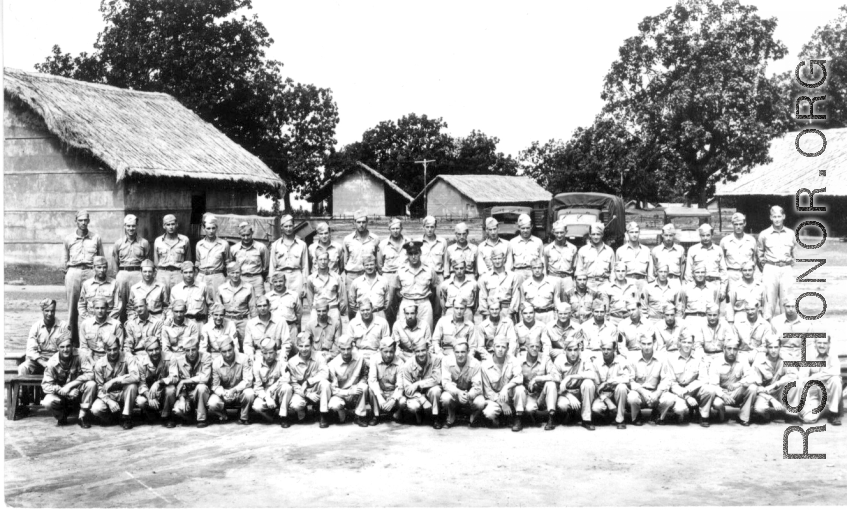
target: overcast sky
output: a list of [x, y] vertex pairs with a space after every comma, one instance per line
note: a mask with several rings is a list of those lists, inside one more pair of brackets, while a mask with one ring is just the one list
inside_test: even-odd
[[[434, 1], [422, 2], [304, 1], [254, 0], [254, 10], [275, 40], [268, 56], [284, 62], [284, 73], [295, 80], [331, 88], [341, 114], [336, 136], [340, 146], [360, 139], [362, 132], [383, 120], [396, 119], [411, 112], [444, 118], [453, 136], [464, 136], [474, 128], [501, 139], [498, 150], [515, 155], [535, 140], [568, 139], [575, 128], [589, 125], [601, 107], [602, 82], [624, 39], [636, 34], [638, 22], [647, 15], [656, 15], [674, 3], [670, 0], [549, 2]], [[29, 71], [49, 53], [53, 44], [59, 43], [65, 52], [92, 51], [97, 32], [104, 26], [98, 10], [100, 0], [3, 0], [3, 65]], [[790, 56], [769, 66], [768, 72], [781, 72], [795, 67], [799, 50], [819, 26], [836, 17], [845, 0], [791, 1], [754, 1], [763, 16], [779, 18], [776, 36], [788, 46]]]

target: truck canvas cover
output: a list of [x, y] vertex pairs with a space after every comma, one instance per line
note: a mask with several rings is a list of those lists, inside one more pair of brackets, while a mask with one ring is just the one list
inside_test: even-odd
[[[548, 213], [548, 221], [553, 222], [556, 218], [558, 210], [565, 208], [596, 208], [604, 211], [603, 219], [606, 224], [606, 237], [613, 239], [624, 236], [624, 232], [620, 226], [625, 224], [625, 213], [623, 201], [618, 197], [606, 194], [585, 192], [587, 193], [565, 193], [554, 196], [550, 203]], [[610, 221], [613, 216], [622, 221]]]

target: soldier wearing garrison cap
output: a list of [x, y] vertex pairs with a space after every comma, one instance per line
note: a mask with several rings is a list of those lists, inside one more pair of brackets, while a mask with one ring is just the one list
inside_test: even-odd
[[[345, 287], [349, 289], [353, 281], [364, 273], [363, 257], [368, 254], [376, 256], [378, 252], [380, 239], [369, 231], [367, 214], [362, 210], [357, 210], [354, 214], [355, 230], [343, 238], [342, 244], [343, 252], [345, 279]], [[351, 320], [354, 316], [348, 309], [348, 316]]]
[[593, 414], [605, 418], [608, 423], [614, 420], [618, 429], [625, 429], [624, 416], [626, 408], [626, 401], [633, 372], [630, 362], [625, 356], [617, 353], [616, 340], [611, 338], [604, 338], [600, 343], [601, 356], [594, 358], [593, 362], [595, 371], [597, 375], [599, 384], [596, 389], [596, 397], [592, 405]]
[[108, 312], [111, 317], [120, 320], [121, 313], [123, 309], [124, 302], [118, 285], [116, 281], [107, 275], [108, 266], [106, 258], [102, 256], [94, 256], [93, 263], [94, 274], [93, 278], [84, 281], [81, 287], [79, 300], [77, 304], [79, 320], [85, 320], [93, 314], [92, 306], [94, 297], [103, 297], [107, 299], [108, 303]]
[[79, 350], [80, 354], [92, 358], [92, 363], [105, 355], [104, 340], [111, 337], [115, 338], [121, 343], [123, 343], [124, 335], [124, 331], [119, 321], [108, 316], [107, 312], [108, 306], [108, 302], [106, 298], [102, 297], [96, 297], [93, 301], [93, 307], [94, 315], [85, 320], [80, 324], [79, 333], [81, 344]]
[[220, 356], [220, 346], [224, 339], [228, 338], [232, 339], [235, 343], [236, 352], [243, 352], [242, 344], [244, 337], [240, 337], [234, 322], [225, 317], [225, 307], [219, 303], [215, 303], [210, 308], [208, 321], [201, 328], [201, 349], [204, 348], [213, 355], [213, 360]]
[[245, 326], [248, 319], [257, 315], [256, 306], [256, 296], [254, 296], [252, 287], [245, 284], [241, 279], [241, 272], [240, 265], [236, 262], [231, 262], [227, 267], [228, 279], [224, 284], [219, 287], [217, 294], [217, 302], [223, 305], [225, 309], [225, 315], [234, 322], [240, 338], [245, 338]]
[[63, 241], [62, 264], [65, 269], [65, 287], [69, 313], [68, 322], [74, 345], [79, 345], [78, 328], [78, 310], [77, 306], [83, 282], [93, 277], [93, 257], [104, 254], [100, 236], [89, 230], [90, 216], [87, 210], [79, 210], [75, 216], [76, 228], [74, 233], [67, 236]]
[[399, 421], [401, 411], [405, 404], [405, 398], [403, 392], [402, 361], [396, 356], [397, 345], [393, 337], [385, 337], [380, 340], [379, 348], [380, 352], [378, 356], [372, 356], [368, 365], [368, 384], [371, 401], [372, 417], [367, 425], [374, 426], [378, 424], [381, 416], [391, 413], [393, 420]]
[[741, 408], [736, 421], [743, 426], [749, 426], [753, 402], [758, 394], [757, 375], [746, 361], [739, 361], [738, 356], [739, 341], [735, 340], [729, 340], [723, 346], [723, 354], [708, 366], [700, 369], [705, 371], [704, 384], [700, 391], [699, 398], [701, 417], [701, 425], [708, 427], [710, 414], [714, 406], [720, 422], [725, 420], [725, 406], [729, 405]]
[[666, 377], [662, 380], [662, 394], [659, 400], [659, 410], [658, 422], [663, 424], [671, 412], [676, 416], [679, 423], [683, 422], [688, 418], [698, 418], [698, 401], [703, 383], [701, 373], [704, 369], [701, 354], [693, 352], [694, 342], [690, 336], [681, 336], [679, 340], [678, 349], [667, 351], [663, 360]]
[[94, 381], [92, 367], [93, 363], [89, 356], [75, 353], [70, 333], [59, 339], [57, 346], [59, 351], [49, 359], [45, 367], [41, 387], [45, 397], [40, 404], [50, 411], [57, 420], [57, 426], [67, 425], [67, 418], [73, 404], [79, 403], [80, 408], [78, 425], [83, 428], [90, 428], [90, 409], [97, 395], [97, 385]]
[[642, 335], [639, 342], [641, 349], [640, 355], [631, 359], [631, 363], [633, 371], [627, 400], [633, 425], [639, 426], [643, 424], [641, 412], [644, 407], [650, 408], [652, 412], [650, 418], [650, 423], [657, 422], [659, 400], [667, 384], [666, 380], [671, 376], [663, 370], [663, 364], [655, 355], [655, 345], [652, 337]]
[[327, 365], [331, 389], [331, 397], [328, 403], [329, 409], [338, 415], [339, 423], [344, 423], [346, 419], [347, 410], [353, 410], [355, 414], [354, 423], [361, 427], [367, 427], [367, 404], [370, 399], [367, 378], [367, 361], [364, 356], [357, 352], [352, 338], [342, 334], [337, 343], [340, 354], [331, 360]]
[[151, 336], [146, 339], [144, 347], [147, 356], [136, 356], [136, 362], [139, 376], [138, 393], [136, 404], [142, 413], [152, 418], [157, 414], [162, 418], [162, 425], [172, 427], [176, 425], [170, 418], [176, 400], [175, 385], [170, 382], [170, 367], [175, 358], [169, 353], [162, 351], [161, 342], [158, 337]]
[[545, 325], [542, 340], [542, 347], [546, 347], [548, 356], [554, 361], [564, 353], [565, 345], [568, 339], [579, 333], [579, 324], [572, 319], [573, 311], [572, 307], [567, 303], [561, 302], [556, 307], [556, 320]]
[[487, 311], [482, 322], [476, 326], [476, 334], [475, 338], [471, 340], [471, 348], [475, 357], [481, 361], [490, 358], [493, 351], [494, 339], [501, 337], [506, 339], [508, 352], [515, 352], [517, 340], [514, 323], [510, 317], [505, 317], [500, 313], [501, 305], [499, 301], [495, 296], [487, 301], [486, 307]]
[[155, 267], [151, 260], [144, 260], [141, 264], [141, 281], [135, 284], [130, 288], [127, 304], [127, 315], [130, 319], [134, 317], [136, 304], [141, 301], [146, 301], [148, 306], [148, 310], [150, 314], [156, 317], [162, 317], [163, 312], [168, 308], [170, 301], [170, 297], [168, 289], [155, 280]]
[[227, 421], [227, 416], [225, 408], [226, 404], [236, 404], [240, 405], [240, 411], [238, 423], [242, 425], [249, 425], [249, 411], [253, 404], [255, 396], [253, 388], [253, 359], [245, 354], [239, 353], [236, 348], [236, 344], [231, 337], [224, 337], [219, 344], [220, 356], [212, 361], [212, 372], [211, 393], [208, 403], [208, 412], [218, 417], [220, 421]]
[[443, 316], [447, 317], [452, 316], [452, 312], [453, 304], [460, 299], [465, 301], [465, 318], [469, 321], [473, 322], [474, 313], [476, 309], [478, 293], [478, 286], [476, 281], [472, 275], [467, 272], [467, 261], [458, 254], [459, 258], [451, 260], [450, 264], [453, 270], [451, 276], [444, 281], [438, 290], [438, 296], [442, 306]]
[[[123, 303], [127, 302], [129, 290], [132, 286], [141, 281], [141, 262], [151, 258], [151, 252], [149, 242], [138, 235], [137, 228], [138, 219], [134, 214], [127, 214], [124, 219], [124, 232], [114, 244], [112, 254], [114, 265], [117, 269], [116, 280], [120, 298]], [[126, 313], [121, 313], [121, 320], [125, 321]]]
[[446, 280], [449, 275], [453, 273], [453, 264], [462, 259], [465, 263], [465, 273], [474, 278], [476, 274], [476, 265], [478, 254], [478, 250], [477, 246], [468, 242], [469, 229], [466, 223], [460, 222], [454, 226], [455, 239], [455, 243], [448, 245], [446, 253], [446, 262], [444, 276]]
[[444, 357], [442, 363], [441, 388], [442, 386], [441, 404], [447, 411], [446, 428], [450, 428], [456, 423], [456, 411], [460, 410], [470, 415], [470, 428], [477, 428], [480, 424], [479, 417], [485, 406], [485, 401], [482, 395], [482, 383], [480, 371], [480, 362], [473, 357], [466, 340], [460, 339], [453, 343], [453, 353]]
[[[443, 282], [445, 277], [445, 267], [449, 265], [449, 261], [446, 259], [447, 253], [447, 242], [442, 236], [436, 235], [437, 219], [432, 216], [426, 216], [422, 223], [424, 232], [421, 241], [421, 260], [423, 264], [429, 266], [433, 271], [434, 278], [433, 283], [433, 288], [437, 290]], [[433, 292], [429, 298], [433, 308], [434, 317], [441, 317], [441, 303], [437, 296], [437, 292]]]
[[520, 286], [521, 280], [519, 276], [508, 270], [505, 264], [508, 250], [501, 246], [496, 246], [491, 249], [491, 270], [480, 277], [479, 284], [479, 298], [481, 302], [487, 302], [491, 299], [495, 299], [500, 303], [502, 316], [511, 318], [515, 323], [518, 319], [519, 307], [521, 301]]
[[164, 234], [155, 239], [153, 245], [153, 260], [157, 270], [157, 280], [168, 289], [182, 281], [182, 263], [192, 260], [189, 237], [178, 233], [178, 223], [174, 214], [168, 214], [163, 217], [163, 224]]
[[291, 345], [295, 343], [296, 336], [300, 333], [301, 327], [302, 307], [301, 300], [295, 291], [287, 288], [287, 279], [283, 273], [275, 273], [271, 278], [271, 291], [263, 296], [268, 299], [271, 314], [278, 323], [287, 323], [291, 337]]
[[254, 240], [253, 235], [253, 228], [248, 222], [240, 222], [239, 227], [239, 233], [241, 241], [232, 246], [230, 250], [232, 259], [241, 265], [241, 277], [243, 282], [253, 288], [254, 295], [257, 297], [265, 294], [265, 281], [269, 271], [270, 259], [268, 249], [264, 243]]
[[511, 270], [524, 279], [530, 278], [532, 274], [531, 265], [532, 261], [536, 259], [541, 259], [543, 255], [543, 244], [541, 240], [532, 234], [532, 221], [529, 215], [522, 214], [518, 217], [517, 224], [519, 231], [518, 235], [509, 240], [509, 245], [511, 249]]
[[640, 243], [640, 228], [637, 222], [630, 222], [626, 224], [627, 242], [618, 248], [616, 252], [616, 263], [625, 263], [627, 270], [626, 277], [637, 286], [639, 295], [642, 293], [648, 281], [654, 278], [653, 260], [650, 249]]
[[232, 259], [229, 244], [226, 240], [217, 237], [218, 219], [213, 215], [208, 213], [203, 216], [203, 228], [206, 236], [197, 242], [195, 249], [198, 274], [198, 281], [206, 284], [212, 295], [213, 300], [217, 300], [218, 289], [226, 282], [225, 274], [226, 264]]
[[706, 283], [708, 287], [716, 289], [719, 294], [719, 303], [726, 296], [727, 278], [727, 268], [723, 250], [712, 241], [712, 226], [707, 223], [698, 228], [701, 242], [689, 248], [686, 259], [685, 280], [689, 282], [694, 282], [693, 269], [700, 265], [704, 266], [706, 273]]
[[47, 363], [52, 356], [58, 352], [58, 343], [62, 337], [70, 334], [67, 322], [56, 320], [56, 300], [46, 298], [41, 300], [39, 304], [42, 314], [42, 318], [34, 322], [29, 331], [26, 344], [26, 353], [24, 361], [18, 367], [18, 375], [38, 375], [42, 374]]
[[270, 338], [277, 342], [277, 350], [281, 352], [282, 359], [288, 359], [293, 350], [293, 346], [295, 335], [293, 336], [286, 321], [272, 315], [267, 297], [263, 296], [256, 301], [257, 316], [248, 320], [245, 327], [245, 335], [243, 345], [243, 351], [248, 357], [253, 358], [259, 353], [261, 342], [266, 338]]
[[273, 339], [267, 338], [260, 343], [261, 354], [256, 356], [253, 362], [253, 386], [255, 398], [252, 409], [269, 421], [274, 421], [274, 415], [278, 416], [278, 421], [282, 428], [288, 428], [290, 424], [288, 418], [288, 411], [290, 400], [293, 394], [287, 363], [280, 357], [276, 347], [276, 343]]
[[558, 383], [558, 397], [556, 405], [557, 412], [562, 414], [562, 424], [568, 424], [575, 420], [577, 414], [581, 414], [582, 426], [588, 430], [595, 430], [592, 421], [592, 406], [600, 381], [592, 361], [587, 354], [580, 351], [580, 339], [575, 336], [566, 341], [564, 355], [558, 357], [554, 364], [556, 375], [555, 379]]
[[197, 323], [198, 328], [202, 328], [208, 317], [208, 308], [214, 303], [213, 294], [204, 282], [198, 282], [196, 278], [197, 274], [195, 264], [187, 260], [180, 265], [181, 275], [181, 281], [170, 288], [170, 300], [172, 303], [178, 300], [184, 301], [186, 305], [186, 319]]
[[524, 279], [520, 286], [521, 302], [529, 302], [533, 307], [538, 321], [544, 324], [554, 322], [556, 318], [555, 309], [555, 304], [560, 301], [563, 294], [562, 280], [544, 274], [544, 261], [540, 258], [535, 258], [530, 262], [531, 270], [531, 276]]
[[168, 384], [175, 385], [176, 402], [173, 409], [175, 415], [182, 419], [185, 426], [196, 408], [196, 414], [197, 428], [207, 427], [207, 409], [210, 392], [209, 385], [211, 381], [211, 357], [209, 353], [200, 351], [200, 344], [198, 339], [192, 338], [185, 342], [183, 353], [176, 355], [169, 372]]
[[341, 275], [344, 269], [343, 247], [340, 242], [332, 239], [332, 230], [328, 223], [324, 222], [319, 222], [315, 228], [316, 233], [314, 242], [308, 247], [309, 259], [312, 274], [317, 271], [317, 262], [318, 256], [322, 253], [327, 253], [328, 267], [329, 271]]
[[305, 419], [306, 407], [310, 404], [320, 412], [320, 428], [325, 428], [329, 426], [328, 415], [329, 409], [328, 405], [331, 394], [331, 387], [327, 365], [323, 357], [314, 353], [309, 333], [302, 333], [298, 336], [297, 345], [297, 354], [288, 360], [288, 371], [290, 375], [290, 383], [293, 394], [288, 405], [290, 412], [295, 412], [299, 421]]
[[445, 316], [440, 318], [434, 329], [432, 336], [433, 349], [435, 353], [442, 355], [447, 355], [452, 353], [455, 343], [460, 341], [469, 342], [475, 334], [475, 327], [472, 320], [467, 320], [465, 315], [466, 303], [463, 299], [459, 298], [453, 304], [451, 316]]
[[[196, 322], [187, 320], [185, 316], [187, 307], [185, 302], [178, 300], [173, 303], [172, 310], [173, 315], [172, 319], [163, 324], [161, 336], [164, 351], [176, 354], [180, 354], [186, 351], [187, 345], [191, 343], [195, 340], [200, 341], [200, 336], [201, 326]], [[201, 344], [202, 352], [208, 352], [207, 346]]]
[[[401, 299], [399, 307], [400, 311], [404, 311], [407, 304], [412, 303], [417, 304], [417, 317], [419, 322], [425, 325], [431, 332], [434, 324], [434, 315], [430, 298], [436, 289], [434, 285], [436, 277], [433, 269], [421, 262], [421, 241], [409, 241], [404, 246], [407, 256], [406, 264], [398, 270], [398, 278], [400, 286], [399, 293]], [[397, 319], [405, 320], [404, 316]]]
[[706, 279], [706, 269], [703, 264], [699, 264], [692, 269], [693, 281], [684, 283], [678, 295], [676, 307], [677, 313], [680, 317], [685, 319], [685, 325], [693, 331], [701, 327], [705, 322], [706, 312], [706, 308], [709, 303], [716, 303], [720, 302], [720, 290], [714, 286], [708, 286]]
[[296, 296], [299, 302], [305, 294], [304, 284], [309, 274], [309, 264], [308, 249], [305, 243], [294, 234], [294, 221], [292, 215], [284, 215], [280, 220], [280, 225], [283, 235], [271, 245], [270, 254], [270, 266], [269, 273], [271, 277], [278, 272], [286, 276], [286, 287]]
[[562, 295], [574, 287], [574, 283], [573, 279], [575, 270], [577, 255], [577, 250], [576, 246], [569, 242], [566, 237], [567, 227], [563, 220], [559, 220], [553, 223], [552, 231], [554, 240], [543, 248], [542, 256], [547, 275], [552, 279], [561, 281], [561, 289]]
[[422, 339], [414, 345], [414, 356], [405, 362], [402, 369], [403, 389], [405, 400], [404, 410], [415, 416], [417, 424], [421, 424], [424, 413], [431, 414], [433, 428], [439, 429], [443, 427], [439, 414], [439, 408], [442, 391], [441, 385], [442, 373], [442, 357], [437, 354], [431, 353], [429, 342]]
[[604, 242], [605, 226], [602, 222], [596, 222], [589, 227], [589, 242], [579, 248], [577, 255], [576, 270], [585, 272], [588, 278], [587, 282], [588, 288], [595, 291], [599, 290], [602, 285], [610, 281], [615, 266], [616, 258], [613, 249]]
[[478, 246], [478, 254], [476, 266], [478, 274], [481, 280], [483, 274], [493, 271], [492, 259], [492, 252], [496, 246], [503, 249], [504, 259], [504, 266], [507, 271], [511, 271], [512, 267], [512, 260], [511, 245], [505, 240], [499, 238], [499, 223], [495, 218], [490, 217], [485, 220], [484, 225], [485, 229], [484, 234], [485, 238]]
[[523, 377], [522, 384], [515, 389], [515, 408], [518, 413], [523, 412], [531, 416], [534, 423], [535, 416], [539, 410], [547, 412], [548, 420], [544, 430], [553, 430], [555, 426], [555, 413], [557, 398], [558, 373], [553, 362], [547, 354], [542, 351], [542, 339], [534, 337], [526, 341], [526, 350], [516, 358], [521, 369]]
[[677, 301], [679, 292], [678, 278], [676, 281], [678, 285], [672, 285], [668, 278], [669, 272], [667, 264], [662, 262], [656, 270], [656, 279], [645, 286], [640, 296], [641, 307], [645, 314], [645, 322], [651, 325], [655, 325], [661, 322], [663, 318], [663, 309], [667, 304], [675, 305]]
[[311, 309], [311, 320], [313, 321], [317, 318], [315, 305], [317, 301], [322, 300], [326, 302], [328, 307], [328, 314], [334, 322], [340, 322], [342, 314], [347, 314], [348, 302], [347, 289], [344, 282], [344, 278], [338, 273], [330, 268], [328, 251], [321, 251], [316, 254], [314, 272], [308, 277], [305, 287], [307, 300]]
[[734, 284], [742, 280], [742, 272], [744, 265], [750, 263], [754, 269], [758, 262], [758, 258], [757, 241], [753, 236], [744, 232], [746, 225], [746, 216], [739, 212], [735, 212], [731, 218], [733, 229], [733, 233], [722, 238], [719, 244], [720, 248], [723, 252], [727, 268], [728, 283], [727, 292], [731, 292]]
[[376, 258], [370, 254], [362, 256], [363, 265], [365, 269], [364, 274], [353, 281], [348, 291], [348, 306], [354, 309], [358, 313], [361, 302], [366, 299], [370, 300], [373, 307], [372, 313], [383, 318], [387, 317], [386, 312], [391, 303], [392, 297], [392, 288], [385, 276], [378, 274], [377, 269]]
[[[376, 256], [377, 267], [381, 273], [387, 280], [391, 299], [390, 305], [386, 311], [386, 316], [389, 326], [393, 326], [397, 318], [399, 303], [395, 298], [399, 285], [397, 274], [398, 270], [405, 264], [406, 256], [403, 246], [408, 240], [403, 234], [403, 226], [401, 218], [391, 218], [388, 225], [389, 237], [380, 241]], [[445, 267], [445, 272], [450, 268]]]
[[141, 301], [136, 305], [134, 317], [128, 320], [124, 325], [125, 331], [124, 352], [131, 355], [136, 356], [144, 354], [147, 338], [152, 337], [160, 338], [162, 332], [163, 322], [161, 318], [152, 316], [149, 314], [146, 301]]
[[122, 429], [132, 429], [132, 410], [137, 399], [139, 378], [138, 367], [134, 357], [121, 351], [121, 345], [115, 337], [109, 337], [103, 342], [107, 354], [98, 360], [93, 367], [94, 379], [98, 387], [98, 397], [94, 402], [91, 408], [92, 414], [104, 424], [110, 424], [116, 415], [120, 415]]
[[678, 291], [681, 285], [684, 274], [686, 253], [684, 248], [680, 244], [676, 242], [676, 230], [674, 224], [670, 223], [663, 226], [661, 236], [662, 242], [653, 248], [651, 252], [653, 263], [653, 267], [656, 272], [655, 276], [658, 278], [658, 271], [660, 266], [666, 266], [668, 270], [668, 278], [669, 284]]
[[522, 431], [522, 418], [516, 415], [514, 403], [516, 388], [523, 383], [523, 376], [521, 368], [514, 357], [507, 351], [509, 342], [504, 336], [496, 336], [493, 341], [492, 351], [488, 357], [481, 362], [482, 395], [485, 400], [483, 415], [488, 422], [488, 426], [497, 426], [500, 416], [513, 417], [512, 431]]

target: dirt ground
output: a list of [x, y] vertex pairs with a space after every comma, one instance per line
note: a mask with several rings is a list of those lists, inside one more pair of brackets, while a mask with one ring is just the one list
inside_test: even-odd
[[[140, 425], [128, 432], [116, 426], [79, 429], [74, 418], [68, 427], [58, 429], [46, 411], [38, 409], [32, 416], [14, 422], [4, 420], [4, 501], [9, 506], [70, 507], [401, 506], [809, 505], [847, 503], [847, 427], [831, 427], [810, 436], [810, 453], [827, 453], [827, 460], [783, 460], [782, 453], [783, 422], [744, 428], [733, 422], [705, 429], [698, 426], [630, 427], [624, 431], [602, 426], [592, 433], [577, 427], [559, 427], [552, 433], [529, 427], [519, 434], [506, 430], [469, 429], [466, 425], [437, 432], [430, 427], [390, 424], [364, 429], [351, 424], [320, 430], [316, 424], [283, 428], [258, 422], [245, 429], [232, 423], [197, 429], [192, 426], [168, 430], [156, 425]], [[847, 323], [847, 257], [840, 242], [828, 253], [808, 253], [829, 260], [813, 277], [828, 279], [826, 284], [799, 284], [798, 291], [816, 290], [826, 296], [828, 308], [820, 328], [833, 334], [836, 352], [847, 353], [847, 341], [842, 333]], [[36, 301], [49, 296], [59, 300], [59, 317], [67, 316], [62, 286], [4, 286], [5, 350], [23, 351], [28, 328], [40, 315]], [[791, 434], [789, 452], [801, 451], [800, 434]]]

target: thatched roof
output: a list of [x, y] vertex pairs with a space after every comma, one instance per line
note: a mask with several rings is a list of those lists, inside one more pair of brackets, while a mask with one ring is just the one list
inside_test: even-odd
[[[533, 202], [549, 202], [553, 195], [540, 186], [531, 178], [523, 176], [482, 175], [472, 174], [470, 175], [440, 175], [431, 180], [426, 186], [426, 190], [430, 189], [438, 180], [443, 180], [475, 203], [509, 204]], [[423, 195], [423, 191], [413, 199], [413, 203], [419, 200]]]
[[[812, 190], [826, 187], [828, 196], [847, 196], [847, 127], [823, 130], [827, 143], [825, 151], [817, 157], [809, 157], [801, 155], [794, 145], [798, 132], [790, 132], [771, 141], [769, 154], [772, 159], [771, 163], [754, 167], [749, 173], [741, 174], [736, 182], [717, 183], [715, 196], [773, 195], [780, 196], [795, 196], [798, 189], [805, 188]], [[815, 153], [822, 146], [820, 137], [815, 134], [806, 134], [801, 138], [800, 148], [807, 152]], [[821, 175], [821, 170], [825, 170], [825, 175]]]
[[143, 176], [199, 179], [249, 184], [263, 189], [284, 187], [283, 181], [264, 163], [167, 94], [143, 92], [84, 82], [56, 76], [4, 68], [4, 91], [10, 96], [23, 102], [42, 118], [51, 132], [70, 146], [90, 152], [116, 172], [118, 181], [131, 176]]
[[393, 182], [375, 170], [360, 161], [356, 161], [355, 166], [351, 166], [346, 169], [331, 176], [323, 186], [303, 199], [312, 202], [318, 202], [324, 200], [332, 190], [332, 185], [341, 177], [355, 170], [363, 170], [369, 173], [407, 200], [411, 201], [412, 197]]

